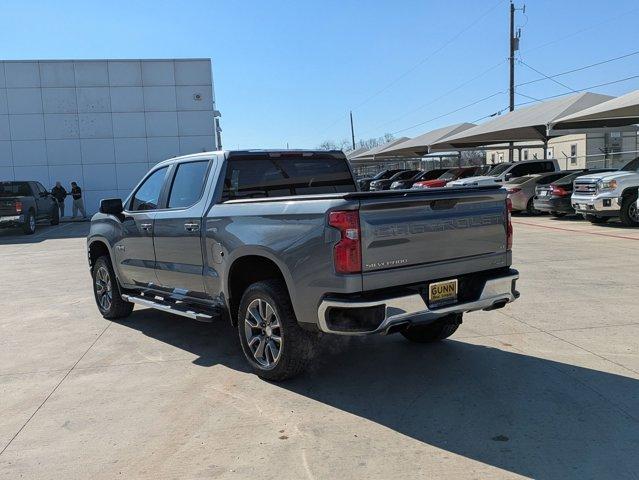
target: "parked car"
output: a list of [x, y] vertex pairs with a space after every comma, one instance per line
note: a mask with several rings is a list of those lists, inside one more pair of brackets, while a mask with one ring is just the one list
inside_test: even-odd
[[534, 198], [537, 186], [547, 185], [556, 180], [558, 180], [570, 174], [572, 171], [564, 171], [545, 173], [541, 174], [529, 175], [513, 179], [504, 184], [512, 203], [512, 210], [518, 212], [524, 211], [529, 214], [533, 214], [540, 213], [534, 207]]
[[371, 182], [377, 180], [387, 179], [391, 177], [397, 173], [403, 171], [400, 169], [389, 169], [381, 171], [372, 177], [359, 179], [357, 183], [361, 191], [369, 191]]
[[51, 195], [39, 182], [31, 181], [0, 181], [0, 228], [21, 228], [25, 234], [35, 234], [37, 221], [47, 220], [52, 225], [57, 225], [59, 221], [59, 212], [57, 203]]
[[391, 185], [396, 181], [413, 179], [418, 174], [423, 173], [419, 170], [402, 170], [394, 175], [387, 179], [383, 179], [372, 181], [370, 184], [369, 191], [389, 190]]
[[502, 163], [494, 166], [487, 175], [466, 178], [449, 182], [447, 186], [468, 186], [491, 185], [495, 183], [503, 183], [513, 179], [528, 175], [559, 171], [559, 166], [557, 160], [553, 159], [545, 160], [532, 160], [510, 163]]
[[448, 170], [440, 176], [435, 179], [425, 180], [413, 183], [412, 188], [437, 188], [446, 186], [451, 181], [476, 176], [480, 171], [482, 167], [464, 167], [460, 168], [453, 168]]
[[615, 169], [598, 169], [590, 170], [586, 169], [584, 170], [578, 170], [549, 184], [543, 185], [537, 185], [534, 200], [534, 208], [539, 211], [549, 213], [553, 216], [558, 218], [570, 214], [576, 213], [571, 204], [571, 196], [573, 189], [573, 181], [584, 175], [589, 174], [603, 173], [613, 171]]
[[639, 226], [639, 212], [637, 206], [639, 183], [639, 156], [617, 171], [584, 175], [575, 180], [571, 201], [571, 206], [586, 219], [593, 223], [603, 223], [614, 217], [619, 217], [624, 225], [634, 227]]
[[444, 168], [442, 169], [435, 169], [427, 171], [422, 172], [411, 178], [406, 180], [400, 180], [394, 181], [391, 185], [390, 189], [394, 190], [403, 189], [410, 189], [414, 184], [416, 182], [437, 178], [449, 170]]
[[511, 268], [512, 228], [505, 191], [497, 185], [478, 188], [358, 192], [347, 161], [342, 151], [281, 151], [208, 152], [175, 158], [154, 165], [126, 200], [102, 199], [99, 212], [92, 219], [87, 242], [94, 295], [99, 312], [107, 319], [128, 317], [135, 303], [201, 321], [229, 318], [236, 329], [244, 355], [252, 369], [263, 378], [279, 381], [301, 372], [310, 361], [321, 333], [347, 335], [402, 333], [408, 340], [421, 343], [441, 340], [455, 333], [465, 312], [499, 309], [518, 298], [515, 284], [519, 273]]

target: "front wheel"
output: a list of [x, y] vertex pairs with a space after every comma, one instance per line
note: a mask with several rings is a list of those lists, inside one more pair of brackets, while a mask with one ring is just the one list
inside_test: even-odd
[[551, 216], [553, 216], [555, 218], [561, 218], [566, 216], [566, 214], [565, 212], [561, 212], [553, 211], [552, 213], [551, 211]]
[[620, 215], [621, 222], [626, 226], [635, 227], [639, 226], [639, 210], [637, 207], [637, 194], [624, 197], [621, 208]]
[[314, 334], [301, 328], [297, 322], [285, 284], [279, 280], [265, 280], [250, 285], [243, 295], [240, 304], [237, 319], [237, 326], [239, 338], [243, 352], [248, 362], [259, 377], [274, 381], [284, 380], [302, 373], [313, 356], [315, 338]]
[[93, 265], [92, 272], [94, 296], [99, 310], [103, 317], [107, 319], [118, 319], [128, 317], [132, 312], [134, 305], [122, 299], [120, 289], [109, 257], [105, 255], [98, 258]]
[[404, 337], [412, 342], [421, 343], [429, 343], [443, 340], [454, 334], [462, 322], [463, 314], [451, 314], [444, 317], [435, 323], [420, 325], [419, 324], [410, 326], [401, 332]]
[[594, 215], [588, 214], [584, 214], [584, 218], [593, 224], [602, 224], [606, 223], [609, 219], [609, 217], [599, 217]]
[[36, 218], [34, 212], [30, 210], [27, 214], [25, 221], [22, 228], [24, 234], [30, 235], [35, 233], [36, 229]]

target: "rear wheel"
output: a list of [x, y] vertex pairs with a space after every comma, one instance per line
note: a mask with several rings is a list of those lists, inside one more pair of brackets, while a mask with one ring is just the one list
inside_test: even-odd
[[412, 342], [421, 343], [429, 343], [443, 340], [451, 336], [458, 328], [462, 321], [463, 314], [452, 314], [444, 317], [435, 323], [424, 325], [416, 325], [410, 326], [401, 332], [404, 337]]
[[536, 215], [540, 213], [540, 211], [534, 208], [534, 204], [533, 199], [532, 197], [527, 203], [526, 209], [526, 213], [530, 215]]
[[36, 232], [36, 220], [35, 213], [31, 210], [30, 209], [26, 216], [25, 221], [22, 228], [24, 234], [30, 235]]
[[98, 258], [93, 265], [92, 271], [94, 295], [99, 310], [103, 317], [107, 319], [116, 319], [128, 317], [131, 313], [134, 307], [133, 303], [125, 301], [121, 297], [121, 293], [110, 259], [105, 255]]
[[588, 214], [584, 214], [584, 218], [593, 224], [601, 224], [606, 223], [609, 219], [609, 217], [599, 217], [594, 215]]
[[565, 212], [558, 212], [554, 211], [550, 214], [555, 218], [561, 218], [567, 215], [566, 214]]
[[639, 211], [637, 207], [637, 193], [624, 197], [621, 208], [620, 215], [621, 222], [626, 226], [635, 227], [639, 226]]
[[285, 284], [279, 280], [266, 280], [252, 284], [244, 293], [241, 300], [237, 320], [237, 328], [242, 349], [248, 362], [259, 377], [274, 381], [285, 380], [301, 373], [306, 367], [313, 355], [316, 336], [300, 327], [294, 314]]

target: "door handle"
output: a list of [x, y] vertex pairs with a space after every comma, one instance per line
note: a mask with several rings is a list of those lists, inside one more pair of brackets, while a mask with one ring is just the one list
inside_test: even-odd
[[184, 224], [184, 226], [185, 230], [191, 232], [196, 232], [200, 230], [200, 226], [199, 223], [190, 223], [188, 222]]
[[150, 223], [141, 223], [140, 226], [141, 229], [145, 231], [151, 231], [152, 229], [152, 224]]

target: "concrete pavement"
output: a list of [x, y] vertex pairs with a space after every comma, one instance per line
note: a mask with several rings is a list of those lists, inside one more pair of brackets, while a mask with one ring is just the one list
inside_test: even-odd
[[74, 479], [149, 478], [317, 478], [470, 478], [637, 478], [639, 467], [639, 266], [637, 255], [639, 232], [614, 226], [594, 226], [582, 221], [520, 216], [515, 218], [515, 266], [521, 271], [520, 300], [502, 310], [468, 315], [459, 331], [448, 341], [428, 346], [409, 344], [401, 336], [330, 340], [310, 373], [289, 383], [269, 384], [247, 372], [233, 329], [225, 323], [203, 324], [141, 308], [125, 321], [108, 322], [99, 315], [93, 300], [83, 241], [88, 224], [72, 223], [42, 229], [33, 237], [0, 234], [0, 478]]

